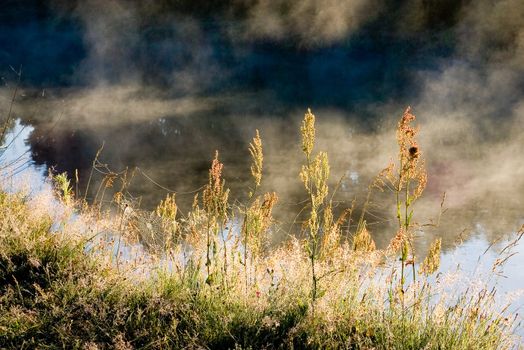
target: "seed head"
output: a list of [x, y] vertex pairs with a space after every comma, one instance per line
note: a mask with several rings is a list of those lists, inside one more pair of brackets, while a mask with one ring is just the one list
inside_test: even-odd
[[256, 130], [256, 135], [253, 139], [252, 143], [250, 143], [249, 147], [249, 151], [251, 155], [252, 159], [252, 164], [250, 169], [256, 185], [258, 187], [260, 184], [262, 176], [263, 156], [262, 141], [259, 134], [259, 130]]
[[301, 129], [302, 139], [302, 148], [307, 157], [310, 157], [314, 145], [315, 139], [315, 117], [309, 108], [306, 114], [305, 114]]
[[432, 274], [439, 268], [440, 262], [441, 243], [441, 239], [439, 238], [433, 242], [431, 246], [428, 254], [421, 265], [420, 272], [428, 276]]
[[366, 226], [366, 222], [364, 221], [362, 226], [354, 237], [353, 242], [353, 250], [357, 251], [366, 252], [370, 252], [376, 249], [375, 243], [372, 238]]

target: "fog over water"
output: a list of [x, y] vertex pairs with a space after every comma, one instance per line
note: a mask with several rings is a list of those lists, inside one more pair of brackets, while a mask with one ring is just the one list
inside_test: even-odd
[[[524, 222], [524, 4], [521, 0], [479, 1], [368, 0], [330, 1], [251, 0], [214, 3], [202, 1], [95, 1], [7, 1], [0, 16], [0, 113], [5, 119], [17, 79], [15, 71], [22, 67], [21, 83], [13, 109], [13, 116], [33, 131], [27, 136], [30, 163], [72, 173], [78, 168], [83, 188], [97, 149], [105, 142], [101, 160], [115, 170], [138, 167], [130, 191], [141, 200], [143, 208], [152, 208], [166, 192], [143, 175], [176, 192], [182, 210], [189, 210], [194, 191], [207, 182], [207, 170], [215, 150], [219, 150], [233, 198], [244, 199], [250, 182], [248, 143], [259, 128], [265, 151], [263, 190], [278, 191], [280, 200], [277, 210], [280, 238], [285, 236], [305, 196], [298, 177], [302, 157], [299, 130], [303, 114], [309, 106], [317, 117], [317, 150], [327, 150], [332, 168], [332, 187], [344, 176], [335, 198], [348, 207], [354, 198], [361, 204], [370, 181], [396, 155], [395, 126], [406, 106], [410, 104], [420, 126], [420, 145], [428, 167], [428, 188], [416, 208], [417, 222], [426, 223], [438, 215], [441, 197], [446, 192], [445, 212], [439, 228], [425, 229], [421, 243], [425, 248], [435, 235], [443, 236], [444, 249], [452, 249], [460, 232], [463, 239], [475, 236], [488, 241], [513, 234]], [[386, 245], [394, 231], [393, 195], [376, 193], [373, 197], [368, 221], [379, 246]]]

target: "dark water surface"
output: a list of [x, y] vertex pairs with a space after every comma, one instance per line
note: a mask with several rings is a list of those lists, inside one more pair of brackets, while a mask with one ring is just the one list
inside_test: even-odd
[[[275, 19], [268, 13], [264, 27], [252, 29], [261, 12], [260, 8], [192, 7], [182, 1], [180, 7], [143, 7], [136, 2], [12, 2], [7, 2], [0, 17], [0, 37], [1, 115], [7, 117], [20, 66], [22, 73], [12, 115], [17, 121], [10, 136], [24, 137], [27, 149], [8, 147], [5, 157], [16, 161], [21, 151], [25, 163], [17, 163], [16, 173], [27, 168], [79, 172], [81, 194], [86, 185], [97, 150], [105, 144], [99, 160], [115, 171], [136, 169], [129, 190], [147, 209], [153, 208], [169, 189], [177, 192], [182, 211], [189, 210], [195, 191], [207, 182], [207, 171], [215, 150], [219, 150], [233, 199], [244, 199], [250, 188], [248, 143], [259, 128], [265, 149], [264, 190], [279, 192], [280, 200], [276, 215], [281, 239], [288, 233], [305, 197], [298, 177], [302, 156], [300, 149], [300, 121], [309, 106], [317, 116], [317, 150], [327, 150], [332, 168], [332, 189], [343, 176], [335, 198], [343, 208], [357, 198], [357, 207], [363, 203], [370, 180], [396, 155], [394, 128], [406, 105], [412, 105], [422, 127], [419, 141], [427, 161], [429, 180], [425, 196], [417, 208], [421, 225], [438, 216], [441, 194], [447, 192], [447, 210], [438, 229], [425, 226], [420, 243], [425, 249], [435, 235], [443, 236], [444, 248], [452, 250], [457, 237], [488, 241], [513, 234], [523, 222], [524, 170], [522, 127], [524, 119], [524, 63], [517, 33], [523, 33], [521, 24], [511, 16], [505, 29], [499, 21], [482, 21], [486, 9], [471, 3], [448, 1], [414, 10], [410, 1], [387, 1], [359, 16], [358, 27], [342, 26], [347, 31], [334, 37], [330, 32], [313, 33], [291, 26], [297, 18], [283, 16], [286, 34], [265, 33]], [[368, 222], [380, 246], [386, 245], [394, 231], [393, 194], [376, 193], [372, 198]], [[103, 176], [96, 173], [87, 197], [93, 199]], [[303, 19], [313, 21], [320, 12], [307, 13]]]

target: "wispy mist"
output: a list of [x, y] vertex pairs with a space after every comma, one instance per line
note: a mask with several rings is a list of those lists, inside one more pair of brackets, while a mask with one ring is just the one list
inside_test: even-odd
[[285, 0], [260, 0], [255, 2], [249, 10], [245, 22], [247, 29], [245, 36], [252, 38], [265, 38], [281, 40], [293, 39], [304, 45], [327, 45], [346, 38], [358, 29], [362, 25], [377, 17], [381, 10], [381, 2], [377, 0], [356, 0], [344, 1], [330, 0], [326, 1], [318, 0], [297, 1]]
[[[333, 170], [333, 187], [342, 175], [346, 176], [336, 198], [349, 202], [356, 196], [361, 200], [370, 180], [395, 156], [394, 127], [404, 108], [410, 103], [421, 127], [421, 148], [427, 160], [429, 179], [426, 199], [420, 205], [421, 222], [435, 215], [445, 190], [449, 212], [460, 213], [464, 227], [480, 222], [501, 231], [511, 230], [522, 217], [524, 185], [524, 140], [521, 130], [524, 125], [524, 3], [518, 0], [442, 2], [367, 0], [343, 1], [244, 1], [224, 5], [211, 14], [189, 13], [183, 2], [178, 6], [157, 2], [148, 10], [136, 2], [91, 0], [68, 4], [66, 14], [79, 26], [84, 50], [72, 71], [53, 87], [44, 89], [24, 85], [24, 96], [15, 107], [15, 115], [37, 126], [32, 141], [37, 161], [71, 170], [82, 167], [73, 156], [65, 158], [56, 155], [71, 153], [68, 144], [52, 140], [73, 138], [85, 152], [81, 162], [85, 163], [104, 139], [107, 143], [104, 160], [115, 167], [137, 166], [167, 186], [180, 191], [191, 191], [206, 181], [206, 168], [215, 148], [221, 151], [229, 184], [234, 185], [234, 196], [245, 195], [249, 172], [247, 145], [256, 128], [260, 129], [266, 152], [265, 189], [278, 191], [282, 196], [281, 209], [301, 201], [302, 193], [297, 175], [301, 160], [298, 129], [305, 108], [312, 107], [318, 119], [318, 150], [328, 150]], [[150, 184], [137, 180], [136, 191], [156, 202], [162, 192]], [[391, 214], [387, 201], [381, 205], [377, 194], [372, 213], [383, 223]], [[68, 164], [54, 164], [67, 158]], [[500, 224], [504, 216], [508, 226]], [[458, 218], [450, 215], [450, 223]]]

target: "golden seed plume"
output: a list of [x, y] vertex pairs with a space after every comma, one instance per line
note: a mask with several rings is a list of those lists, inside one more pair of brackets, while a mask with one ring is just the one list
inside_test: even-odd
[[306, 114], [305, 114], [303, 122], [301, 127], [302, 141], [302, 149], [308, 158], [310, 157], [314, 146], [315, 138], [315, 117], [309, 108]]
[[429, 252], [427, 256], [421, 265], [420, 272], [426, 275], [430, 275], [434, 273], [439, 268], [440, 264], [441, 241], [440, 237], [431, 244]]
[[353, 251], [369, 252], [374, 251], [376, 248], [375, 242], [373, 240], [366, 226], [366, 221], [364, 221], [361, 228], [356, 234], [353, 239]]
[[255, 182], [256, 187], [260, 186], [262, 176], [263, 158], [263, 154], [262, 141], [259, 134], [259, 130], [256, 130], [256, 135], [253, 139], [249, 146], [249, 151], [251, 155], [252, 160], [252, 164], [250, 170]]

